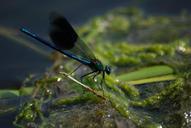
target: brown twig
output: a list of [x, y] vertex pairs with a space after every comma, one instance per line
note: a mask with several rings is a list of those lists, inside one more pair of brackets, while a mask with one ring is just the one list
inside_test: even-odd
[[64, 72], [61, 72], [59, 73], [65, 76], [71, 80], [75, 82], [80, 85], [87, 90], [93, 93], [97, 96], [105, 100], [106, 100], [104, 96], [100, 94], [96, 91], [88, 86], [80, 82], [68, 74]]

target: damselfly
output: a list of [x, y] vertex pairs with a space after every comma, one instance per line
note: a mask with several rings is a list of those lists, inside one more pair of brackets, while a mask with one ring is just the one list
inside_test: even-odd
[[80, 77], [82, 78], [91, 74], [94, 74], [94, 78], [98, 75], [102, 73], [102, 77], [101, 84], [105, 78], [105, 73], [109, 75], [111, 73], [111, 69], [109, 65], [104, 66], [101, 61], [97, 59], [91, 51], [89, 47], [80, 39], [78, 35], [70, 24], [65, 17], [64, 17], [57, 14], [51, 17], [50, 26], [50, 30], [49, 35], [53, 43], [48, 42], [48, 41], [41, 38], [41, 37], [25, 28], [21, 28], [20, 30], [24, 33], [35, 39], [44, 44], [57, 51], [58, 51], [63, 54], [91, 68], [92, 71]]

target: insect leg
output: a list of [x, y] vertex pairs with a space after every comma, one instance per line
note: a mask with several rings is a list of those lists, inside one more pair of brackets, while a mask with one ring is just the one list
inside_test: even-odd
[[82, 65], [82, 64], [78, 65], [70, 74], [70, 75], [78, 70]]
[[105, 83], [105, 72], [103, 70], [102, 74], [102, 78], [100, 84], [102, 90], [103, 90], [103, 86], [102, 85], [104, 81]]
[[80, 77], [80, 80], [83, 81], [83, 78], [87, 76], [96, 72], [98, 71], [93, 71], [91, 72], [90, 72]]
[[93, 80], [96, 79], [94, 78], [100, 74], [100, 71], [98, 71], [98, 73], [97, 71], [95, 75], [93, 75]]

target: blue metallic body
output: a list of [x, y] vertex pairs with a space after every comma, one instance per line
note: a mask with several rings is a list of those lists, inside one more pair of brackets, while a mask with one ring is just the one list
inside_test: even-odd
[[75, 60], [76, 60], [85, 65], [90, 65], [92, 63], [91, 60], [88, 60], [84, 58], [80, 58], [76, 56], [68, 51], [64, 50], [62, 50], [53, 45], [47, 41], [41, 38], [37, 35], [24, 28], [19, 29], [24, 33], [37, 40], [45, 45], [50, 47], [55, 50], [58, 51], [63, 54]]

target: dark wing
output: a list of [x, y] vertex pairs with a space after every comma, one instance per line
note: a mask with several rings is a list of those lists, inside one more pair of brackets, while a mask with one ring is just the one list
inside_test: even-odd
[[50, 30], [49, 35], [51, 39], [56, 46], [63, 51], [66, 51], [80, 58], [86, 59], [95, 59], [95, 58], [94, 54], [93, 54], [88, 46], [80, 39], [78, 35], [68, 21], [62, 16], [56, 13], [53, 13], [50, 18]]

